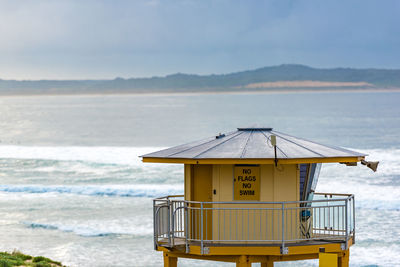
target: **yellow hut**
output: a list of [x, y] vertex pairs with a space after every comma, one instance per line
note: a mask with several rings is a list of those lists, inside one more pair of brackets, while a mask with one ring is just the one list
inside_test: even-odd
[[206, 260], [233, 262], [238, 266], [250, 266], [254, 262], [261, 262], [262, 267], [273, 266], [273, 262], [299, 260], [320, 258], [320, 266], [349, 266], [349, 247], [355, 242], [354, 207], [354, 196], [350, 194], [315, 193], [321, 163], [341, 163], [352, 166], [365, 159], [365, 154], [337, 147], [324, 145], [275, 131], [271, 128], [251, 127], [253, 128], [239, 128], [235, 131], [141, 156], [144, 162], [171, 163], [184, 163], [184, 195], [160, 197], [154, 200], [154, 241], [155, 249], [164, 253], [164, 266], [177, 266], [178, 257]]

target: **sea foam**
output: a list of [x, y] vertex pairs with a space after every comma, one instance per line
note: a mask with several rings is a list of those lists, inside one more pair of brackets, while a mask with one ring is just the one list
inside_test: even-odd
[[120, 235], [145, 236], [151, 235], [153, 230], [151, 224], [141, 225], [119, 225], [111, 224], [107, 221], [97, 222], [94, 226], [87, 222], [85, 224], [73, 223], [45, 223], [22, 221], [21, 223], [26, 227], [34, 229], [56, 230], [68, 233], [73, 233], [80, 236], [87, 237], [100, 237]]
[[134, 165], [140, 164], [141, 160], [139, 156], [162, 149], [159, 147], [104, 147], [98, 146], [94, 147], [76, 146], [55, 147], [45, 146], [25, 146], [3, 145], [0, 148], [0, 158], [27, 159], [61, 160], [66, 161], [81, 161], [101, 163], [111, 164]]
[[[143, 164], [138, 156], [160, 149], [160, 147], [80, 147], [76, 146], [66, 147], [16, 146], [6, 145], [0, 147], [0, 158], [6, 159], [21, 159], [23, 163], [23, 169], [15, 170], [13, 165], [3, 163], [3, 169], [10, 168], [4, 174], [8, 184], [0, 185], [0, 191], [6, 192], [32, 194], [47, 193], [86, 195], [95, 196], [134, 197], [157, 197], [170, 194], [181, 194], [183, 190], [181, 166], [172, 167], [168, 164]], [[323, 164], [317, 190], [318, 192], [339, 193], [351, 193], [356, 195], [356, 208], [400, 210], [400, 149], [393, 148], [389, 149], [370, 149], [366, 150], [354, 149], [369, 155], [367, 159], [372, 161], [379, 160], [380, 164], [376, 173], [364, 166], [348, 167], [342, 164]], [[90, 181], [107, 182], [108, 184], [92, 185]], [[44, 177], [45, 173], [49, 175], [37, 182], [36, 177]], [[49, 161], [36, 168], [38, 162], [43, 163], [42, 161]], [[51, 161], [61, 161], [65, 163], [58, 165]], [[66, 178], [71, 185], [64, 185]], [[35, 160], [31, 165], [27, 164], [29, 160]], [[123, 181], [123, 185], [114, 185]], [[77, 184], [83, 182], [88, 185]], [[79, 162], [86, 164], [75, 164]]]
[[97, 196], [120, 197], [148, 197], [153, 198], [168, 195], [175, 195], [183, 193], [183, 185], [179, 184], [159, 185], [161, 184], [140, 184], [136, 185], [126, 185], [82, 186], [62, 186], [64, 185], [56, 186], [28, 185], [0, 185], [0, 192], [15, 193], [44, 194], [48, 193], [69, 194]]

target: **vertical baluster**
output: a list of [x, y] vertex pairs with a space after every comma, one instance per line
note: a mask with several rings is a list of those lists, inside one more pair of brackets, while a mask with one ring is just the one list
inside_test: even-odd
[[275, 206], [272, 210], [272, 228], [271, 230], [272, 240], [275, 240], [274, 229], [274, 220]]
[[281, 223], [282, 239], [282, 248], [284, 248], [285, 238], [285, 233], [284, 228], [285, 230], [284, 219], [284, 203], [280, 204], [282, 205], [281, 208]]
[[346, 198], [345, 202], [345, 206], [346, 210], [345, 215], [346, 219], [345, 217], [346, 225], [346, 248], [347, 248], [348, 232], [349, 228], [348, 230], [348, 201]]
[[222, 230], [224, 227], [223, 223], [222, 208], [220, 207], [218, 212], [219, 216], [219, 231], [218, 236], [219, 234], [219, 240], [220, 240], [224, 239], [222, 237]]
[[223, 210], [223, 240], [227, 240], [225, 238], [225, 230], [226, 226], [225, 217], [225, 207]]
[[244, 231], [245, 231], [244, 228], [244, 210], [242, 207], [241, 212], [242, 223], [241, 226], [241, 239], [244, 240], [245, 240], [244, 235], [245, 234]]
[[232, 240], [232, 232], [231, 234], [232, 230], [231, 228], [232, 226], [232, 211], [230, 208], [229, 213], [229, 240]]
[[339, 229], [340, 231], [340, 227], [339, 216], [340, 218], [339, 213], [340, 215], [339, 210], [339, 206], [337, 206], [336, 209], [336, 217], [337, 215], [336, 224], [337, 222], [336, 228], [337, 232], [337, 236], [341, 235], [340, 234]]
[[342, 208], [342, 226], [343, 230], [342, 228], [343, 234], [344, 237], [346, 233], [345, 232], [345, 213], [344, 206], [340, 207]]
[[238, 234], [238, 210], [236, 207], [235, 211], [236, 215], [236, 222], [235, 223], [236, 227], [235, 225], [236, 229], [236, 233], [235, 238], [237, 241], [239, 239]]
[[188, 206], [186, 202], [184, 203], [185, 207], [185, 239], [186, 249], [186, 253], [190, 252], [189, 251], [189, 246], [188, 241], [189, 235], [188, 218]]
[[204, 226], [203, 217], [204, 219], [203, 214], [203, 202], [201, 202], [200, 219], [201, 220], [200, 223], [200, 228], [201, 244], [201, 254], [203, 254], [204, 242], [204, 238], [203, 236], [204, 234], [203, 230]]
[[262, 217], [263, 209], [261, 209], [259, 213], [259, 238], [260, 240], [264, 239], [262, 237], [262, 225], [261, 227], [262, 223]]
[[324, 235], [326, 235], [326, 205], [323, 209], [324, 213], [323, 221], [324, 229]]
[[197, 212], [196, 208], [192, 208], [192, 212], [191, 210], [192, 216], [192, 223], [191, 221], [192, 227], [192, 239], [196, 239], [197, 238], [196, 235], [196, 219], [195, 221], [196, 215], [196, 210]]
[[315, 208], [311, 208], [312, 214], [312, 225], [313, 223], [312, 227], [313, 231], [312, 229], [312, 234], [314, 234], [314, 230], [316, 225], [316, 212]]
[[256, 234], [255, 236], [256, 229], [255, 231], [256, 225], [255, 220], [256, 222], [255, 217], [255, 213], [256, 209], [254, 207], [253, 212], [253, 240], [257, 239], [255, 238]]
[[319, 235], [321, 235], [322, 229], [321, 221], [322, 217], [321, 208], [320, 206], [318, 210], [319, 214], [319, 228], [318, 226], [319, 230]]
[[207, 217], [208, 213], [207, 215], [208, 211], [206, 207], [205, 209], [205, 223], [206, 227], [205, 232], [205, 240], [209, 240], [207, 239], [208, 231], [208, 219], [207, 221], [208, 215]]
[[355, 199], [353, 195], [352, 197], [352, 203], [353, 219], [352, 217], [353, 221], [353, 227], [352, 225], [353, 231], [353, 243], [355, 243]]
[[266, 235], [265, 236], [265, 240], [268, 240], [268, 216], [269, 218], [268, 213], [268, 207], [265, 211], [265, 216], [266, 214], [265, 219], [266, 219], [265, 230]]
[[247, 208], [247, 240], [250, 240], [250, 236], [248, 235], [250, 235], [250, 231], [249, 224], [250, 224], [249, 219], [250, 215], [249, 217], [249, 208]]

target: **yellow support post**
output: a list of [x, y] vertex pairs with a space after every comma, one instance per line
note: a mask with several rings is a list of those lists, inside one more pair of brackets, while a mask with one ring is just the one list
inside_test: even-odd
[[339, 258], [339, 262], [338, 266], [341, 267], [349, 267], [349, 256], [350, 252], [348, 248]]
[[243, 255], [239, 257], [237, 263], [236, 262], [236, 267], [251, 267], [251, 262], [249, 260], [248, 256], [245, 256]]
[[267, 260], [267, 262], [261, 262], [261, 267], [274, 267], [274, 262], [270, 260]]
[[177, 267], [177, 264], [178, 258], [173, 256], [170, 256], [168, 252], [164, 252], [164, 267]]
[[338, 255], [334, 253], [319, 253], [319, 267], [338, 267]]

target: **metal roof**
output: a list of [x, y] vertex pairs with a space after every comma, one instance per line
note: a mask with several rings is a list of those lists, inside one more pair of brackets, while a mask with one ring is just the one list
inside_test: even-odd
[[209, 159], [274, 159], [274, 148], [271, 144], [270, 137], [276, 135], [277, 151], [277, 158], [279, 159], [332, 158], [364, 157], [368, 155], [334, 146], [324, 145], [301, 138], [275, 131], [271, 128], [261, 127], [250, 127], [248, 128], [239, 128], [235, 131], [228, 133], [215, 136], [201, 140], [177, 146], [151, 153], [141, 156], [144, 158], [183, 159], [192, 159], [196, 160]]

